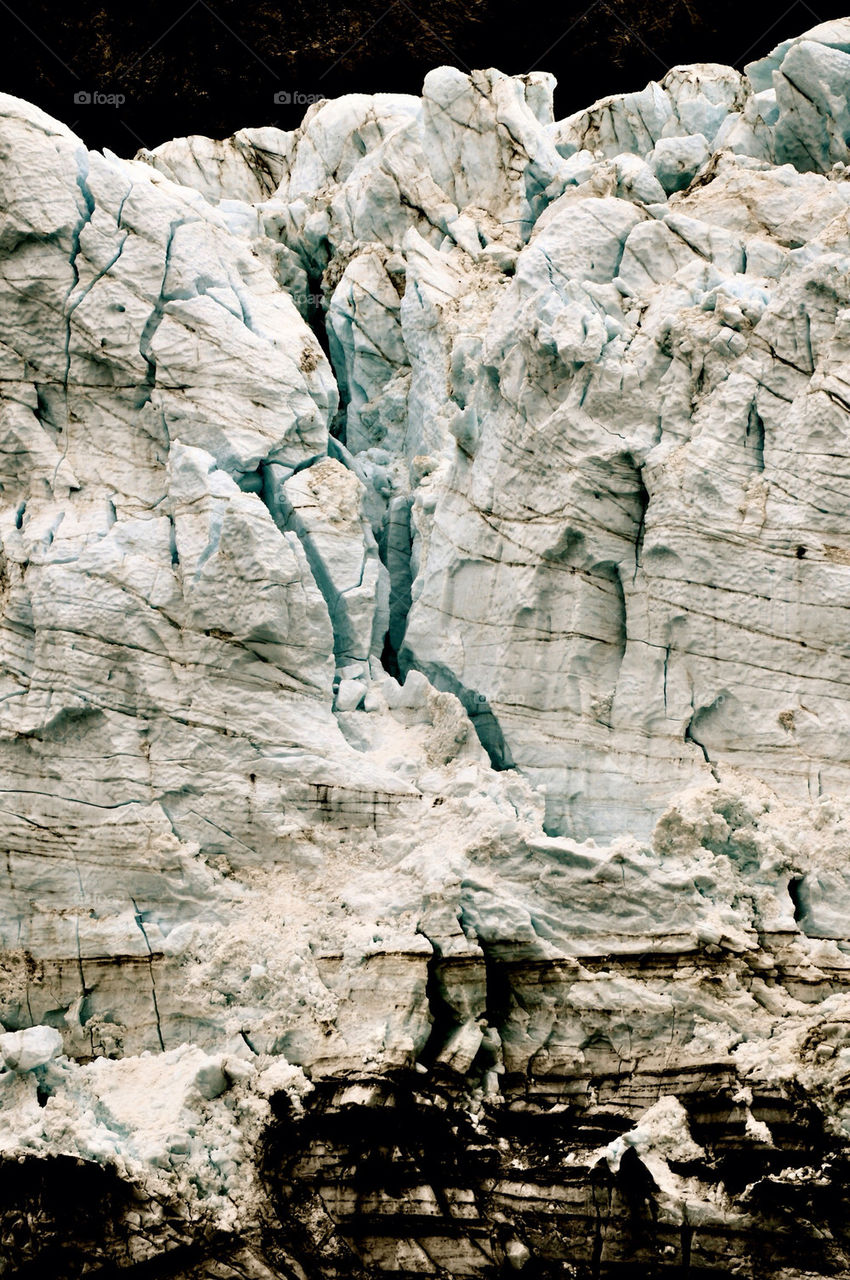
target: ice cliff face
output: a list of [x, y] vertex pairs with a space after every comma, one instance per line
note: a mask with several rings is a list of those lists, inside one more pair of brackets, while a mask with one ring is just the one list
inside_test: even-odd
[[313, 106], [295, 133], [254, 128], [223, 142], [182, 138], [129, 161], [89, 152], [69, 130], [19, 99], [0, 98], [0, 755], [2, 850], [0, 1033], [0, 1274], [74, 1276], [100, 1268], [175, 1277], [578, 1276], [846, 1276], [850, 1057], [850, 728], [848, 722], [850, 323], [850, 18], [786, 42], [743, 75], [715, 64], [673, 69], [663, 81], [555, 123], [550, 76], [434, 70], [419, 96], [357, 96]]

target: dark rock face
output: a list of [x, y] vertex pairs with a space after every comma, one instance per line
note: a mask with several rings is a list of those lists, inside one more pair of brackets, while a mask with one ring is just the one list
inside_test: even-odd
[[173, 1210], [168, 1221], [160, 1206], [152, 1206], [147, 1197], [135, 1201], [132, 1187], [98, 1166], [66, 1156], [48, 1160], [34, 1158], [0, 1164], [0, 1223], [0, 1274], [24, 1277], [50, 1275], [58, 1277], [117, 1274], [142, 1265], [177, 1248], [186, 1260], [200, 1251], [188, 1237], [185, 1224]]
[[[275, 103], [274, 92], [332, 97], [354, 91], [418, 92], [426, 71], [443, 62], [462, 67], [496, 67], [515, 75], [542, 66], [556, 74], [561, 84], [558, 110], [565, 115], [604, 93], [633, 89], [678, 63], [704, 61], [743, 62], [766, 51], [775, 42], [776, 10], [761, 0], [743, 7], [728, 0], [666, 0], [656, 5], [640, 0], [595, 0], [539, 9], [532, 15], [512, 0], [476, 0], [470, 4], [431, 0], [423, 4], [369, 0], [362, 4], [245, 3], [229, 0], [191, 5], [179, 11], [164, 0], [131, 7], [87, 0], [62, 13], [45, 0], [36, 0], [27, 7], [26, 26], [8, 10], [0, 14], [2, 89], [27, 98], [72, 125], [90, 146], [108, 146], [121, 155], [183, 133], [222, 137], [246, 125], [297, 126], [305, 110], [303, 103]], [[783, 32], [843, 14], [843, 3], [820, 4], [815, 12], [801, 0], [783, 15]], [[124, 104], [75, 106], [74, 93], [97, 90], [126, 97]]]
[[[279, 1238], [310, 1277], [411, 1277], [428, 1274], [460, 1278], [508, 1276], [597, 1280], [601, 1277], [781, 1277], [847, 1275], [847, 1161], [814, 1138], [818, 1118], [788, 1099], [765, 1097], [754, 1102], [756, 1112], [783, 1120], [784, 1138], [772, 1153], [743, 1154], [743, 1116], [722, 1073], [708, 1072], [690, 1101], [693, 1130], [706, 1147], [707, 1160], [678, 1166], [675, 1172], [729, 1198], [725, 1221], [670, 1221], [659, 1207], [657, 1183], [634, 1149], [626, 1152], [616, 1173], [589, 1160], [595, 1146], [622, 1133], [624, 1117], [610, 1107], [591, 1115], [574, 1106], [555, 1111], [529, 1106], [516, 1097], [503, 1108], [486, 1108], [477, 1125], [471, 1125], [447, 1082], [423, 1085], [421, 1077], [326, 1085], [299, 1119], [282, 1115], [267, 1137], [262, 1167], [280, 1224]], [[793, 1184], [782, 1177], [802, 1156], [811, 1164]], [[747, 1196], [736, 1194], [751, 1179]]]
[[268, 1270], [244, 1243], [190, 1221], [182, 1204], [157, 1201], [104, 1168], [66, 1156], [47, 1160], [35, 1158], [0, 1163], [0, 1276], [36, 1280], [47, 1276], [62, 1280], [94, 1275], [103, 1280], [127, 1277], [171, 1280], [233, 1280], [250, 1276], [257, 1280], [279, 1274]]
[[238, 1239], [193, 1225], [179, 1204], [158, 1204], [98, 1167], [64, 1158], [7, 1163], [0, 1168], [2, 1275], [10, 1277], [165, 1277], [169, 1280], [292, 1277], [314, 1280], [408, 1280], [427, 1274], [461, 1280], [518, 1275], [528, 1278], [713, 1280], [732, 1275], [752, 1280], [846, 1277], [850, 1273], [849, 1162], [824, 1136], [812, 1103], [766, 1094], [753, 1098], [751, 1114], [768, 1121], [777, 1146], [756, 1152], [744, 1137], [744, 1116], [727, 1073], [707, 1068], [688, 1099], [690, 1125], [707, 1158], [669, 1166], [707, 1199], [716, 1196], [717, 1218], [671, 1219], [653, 1175], [633, 1148], [626, 1151], [616, 1172], [591, 1158], [600, 1145], [623, 1133], [630, 1107], [543, 1107], [515, 1093], [498, 1106], [486, 1105], [473, 1124], [449, 1073], [325, 1081], [299, 1116], [282, 1101], [258, 1152], [267, 1198], [257, 1239]]
[[[816, 1100], [794, 1085], [752, 1084], [746, 1098], [728, 1061], [688, 1062], [674, 1028], [663, 1053], [624, 1060], [603, 1037], [583, 1047], [583, 1065], [535, 1054], [521, 1067], [517, 1046], [530, 1010], [554, 1003], [569, 1018], [569, 976], [562, 967], [496, 948], [479, 974], [460, 961], [435, 961], [429, 982], [433, 1035], [420, 1057], [427, 1069], [324, 1078], [297, 1108], [283, 1092], [272, 1099], [273, 1118], [254, 1151], [261, 1194], [250, 1233], [230, 1234], [199, 1222], [184, 1203], [157, 1199], [93, 1164], [66, 1158], [8, 1161], [0, 1167], [0, 1275], [7, 1277], [166, 1277], [170, 1280], [272, 1280], [407, 1280], [426, 1275], [472, 1280], [520, 1275], [527, 1278], [713, 1280], [732, 1275], [749, 1280], [809, 1280], [850, 1275], [850, 1159], [826, 1127]], [[486, 1019], [497, 1019], [506, 1062], [499, 1095], [481, 1093], [491, 1060], [483, 1047], [464, 1074], [440, 1061], [459, 1021], [459, 992], [480, 986]], [[685, 1123], [701, 1154], [653, 1165], [634, 1144], [622, 1147], [618, 1162], [599, 1156], [626, 1133], [636, 1134], [648, 1107], [673, 1094], [683, 1103]], [[603, 968], [635, 985], [635, 1008], [619, 1014], [637, 1021], [641, 986], [649, 1000], [653, 983], [694, 974], [694, 957], [583, 959], [582, 969]], [[753, 981], [744, 960], [702, 960], [704, 986]], [[773, 975], [777, 992], [801, 994], [801, 974], [779, 962]], [[782, 938], [764, 939], [774, 955], [781, 955]]]
[[[550, 1277], [741, 1277], [758, 1280], [850, 1275], [850, 1236], [847, 1229], [850, 1164], [842, 1147], [827, 1133], [817, 1103], [794, 1087], [784, 1090], [766, 1082], [744, 1100], [734, 1074], [723, 1061], [686, 1064], [673, 1032], [665, 1063], [622, 1060], [605, 1042], [585, 1046], [585, 1068], [543, 1069], [532, 1059], [525, 1070], [505, 1073], [499, 1100], [484, 1100], [471, 1116], [468, 1099], [479, 1061], [464, 1080], [437, 1064], [428, 1072], [324, 1081], [299, 1115], [282, 1103], [263, 1143], [260, 1167], [276, 1220], [269, 1237], [311, 1277], [448, 1276], [458, 1278], [507, 1276]], [[674, 1093], [683, 1103], [691, 1136], [704, 1152], [697, 1158], [667, 1161], [684, 1199], [676, 1205], [634, 1146], [626, 1147], [616, 1169], [598, 1153], [617, 1141], [657, 1099]], [[512, 1028], [533, 1008], [564, 989], [563, 972], [514, 959], [495, 965], [503, 1006], [502, 1036], [509, 1062]], [[658, 964], [639, 957], [614, 967], [620, 976], [662, 977]], [[708, 985], [731, 979], [721, 965], [705, 978]], [[669, 982], [678, 962], [670, 957], [664, 978]], [[794, 985], [794, 974], [779, 974], [779, 982]], [[773, 1143], [753, 1138], [758, 1125]]]

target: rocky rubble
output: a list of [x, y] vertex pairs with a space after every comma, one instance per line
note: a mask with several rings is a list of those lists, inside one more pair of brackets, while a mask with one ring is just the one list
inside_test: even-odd
[[847, 1211], [850, 1053], [850, 740], [848, 694], [850, 319], [850, 18], [787, 41], [745, 73], [704, 63], [555, 122], [551, 76], [433, 70], [420, 97], [376, 94], [314, 104], [294, 133], [252, 128], [224, 141], [183, 138], [129, 160], [88, 152], [67, 128], [21, 100], [0, 97], [0, 738], [2, 851], [0, 1034], [0, 1275], [154, 1274], [173, 1277], [575, 1276], [804, 1277], [850, 1275]]

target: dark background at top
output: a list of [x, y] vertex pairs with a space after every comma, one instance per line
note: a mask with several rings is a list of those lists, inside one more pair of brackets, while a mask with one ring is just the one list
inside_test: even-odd
[[[334, 97], [354, 90], [419, 92], [426, 70], [446, 62], [463, 68], [494, 66], [514, 75], [536, 68], [553, 72], [558, 77], [557, 114], [561, 117], [605, 94], [640, 87], [677, 63], [714, 60], [739, 66], [769, 50], [777, 41], [850, 10], [850, 2], [769, 4], [735, 0], [570, 0], [554, 6], [546, 0], [424, 0], [369, 0], [348, 4], [229, 0], [155, 0], [119, 5], [83, 1], [57, 10], [56, 0], [0, 0], [0, 89], [31, 100], [75, 129], [90, 147], [109, 147], [123, 156], [188, 132], [223, 137], [243, 126], [270, 124], [293, 129], [304, 114], [305, 105], [280, 106], [273, 99], [276, 91]], [[125, 94], [124, 106], [74, 105], [74, 93], [78, 91]]]

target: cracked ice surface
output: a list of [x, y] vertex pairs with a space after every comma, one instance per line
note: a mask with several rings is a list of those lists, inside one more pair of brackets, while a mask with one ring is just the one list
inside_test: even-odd
[[[710, 64], [674, 69], [660, 82], [554, 122], [551, 76], [434, 70], [419, 97], [375, 94], [313, 105], [298, 131], [244, 130], [228, 141], [182, 138], [129, 161], [88, 152], [69, 130], [20, 100], [1, 98], [3, 223], [0, 232], [0, 816], [4, 839], [1, 1148], [104, 1162], [233, 1232], [249, 1231], [259, 1195], [249, 1150], [278, 1091], [302, 1108], [316, 1080], [426, 1066], [453, 1073], [474, 1115], [513, 1096], [577, 1097], [590, 1116], [610, 1074], [627, 1083], [612, 1105], [629, 1121], [592, 1158], [617, 1173], [627, 1150], [640, 1153], [672, 1215], [713, 1197], [668, 1166], [705, 1157], [675, 1096], [699, 1064], [732, 1074], [748, 1141], [773, 1142], [753, 1100], [761, 1089], [818, 1095], [832, 1134], [846, 1136], [847, 824], [850, 759], [847, 660], [850, 355], [850, 19], [787, 41], [745, 74]], [[505, 967], [510, 995], [487, 996], [494, 965]]]

